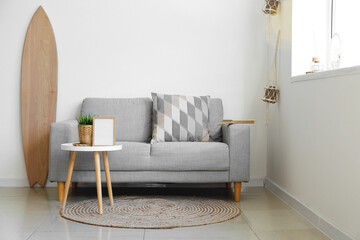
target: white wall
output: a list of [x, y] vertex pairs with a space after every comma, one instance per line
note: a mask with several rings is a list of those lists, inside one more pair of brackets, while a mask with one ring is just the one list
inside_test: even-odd
[[26, 175], [21, 142], [20, 113], [20, 74], [22, 49], [27, 27], [38, 6], [42, 5], [50, 18], [56, 37], [59, 63], [57, 121], [74, 118], [84, 97], [150, 97], [151, 92], [186, 94], [190, 95], [200, 95], [207, 94], [224, 99], [225, 118], [239, 119], [250, 118], [258, 119], [256, 125], [252, 127], [251, 152], [251, 178], [256, 179], [265, 177], [266, 171], [266, 130], [264, 124], [264, 104], [259, 100], [262, 96], [266, 73], [266, 50], [264, 24], [265, 16], [261, 11], [263, 0], [228, 0], [128, 0], [124, 1], [88, 0], [56, 0], [52, 1], [30, 0], [0, 0], [0, 71], [1, 91], [0, 98], [2, 113], [0, 143], [0, 185], [15, 185], [24, 181]]
[[281, 14], [273, 19], [273, 30], [280, 28], [283, 34], [280, 51], [280, 102], [271, 108], [271, 123], [268, 129], [268, 150], [267, 177], [307, 206], [320, 216], [356, 239], [360, 239], [360, 209], [359, 205], [360, 199], [359, 185], [360, 181], [360, 150], [359, 146], [360, 132], [360, 104], [359, 99], [360, 79], [359, 75], [322, 79], [291, 83], [291, 0], [284, 0], [282, 4]]

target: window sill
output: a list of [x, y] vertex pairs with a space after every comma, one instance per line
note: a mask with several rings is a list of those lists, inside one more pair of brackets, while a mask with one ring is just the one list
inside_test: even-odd
[[292, 83], [304, 81], [322, 79], [336, 77], [351, 75], [360, 75], [360, 66], [353, 66], [355, 67], [342, 68], [334, 70], [328, 70], [326, 71], [313, 73], [304, 75], [294, 76], [290, 79]]

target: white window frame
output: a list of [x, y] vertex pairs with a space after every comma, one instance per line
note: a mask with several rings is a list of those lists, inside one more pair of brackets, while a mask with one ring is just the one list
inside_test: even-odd
[[[295, 76], [291, 76], [291, 82], [298, 82], [310, 80], [322, 79], [339, 77], [351, 75], [360, 75], [360, 65], [357, 66], [347, 67], [346, 67], [333, 70], [327, 70], [319, 72], [308, 74], [299, 75]], [[330, 42], [332, 38], [334, 33], [334, 17], [335, 19], [334, 12], [334, 0], [331, 0], [330, 11], [330, 29], [329, 40]], [[291, 75], [293, 74], [291, 70]]]

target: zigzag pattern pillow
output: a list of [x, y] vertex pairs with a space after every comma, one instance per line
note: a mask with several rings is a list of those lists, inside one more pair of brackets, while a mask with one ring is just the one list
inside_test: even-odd
[[209, 96], [205, 96], [197, 97], [189, 96], [171, 95], [152, 93], [153, 103], [153, 123], [154, 125], [153, 130], [152, 143], [157, 142], [184, 142], [186, 141], [209, 142]]

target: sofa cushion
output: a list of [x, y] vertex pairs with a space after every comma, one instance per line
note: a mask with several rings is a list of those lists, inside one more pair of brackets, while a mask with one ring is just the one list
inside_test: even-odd
[[81, 110], [82, 114], [92, 113], [99, 116], [107, 117], [116, 117], [116, 141], [122, 141], [145, 142], [150, 142], [152, 129], [152, 101], [148, 98], [131, 98], [127, 99], [115, 98], [85, 98], [83, 102]]
[[210, 133], [210, 137], [209, 141], [221, 142], [222, 140], [222, 134], [220, 122], [223, 120], [223, 107], [222, 100], [218, 98], [210, 98], [209, 105], [209, 115]]
[[[109, 166], [111, 171], [220, 171], [229, 170], [229, 150], [227, 144], [216, 142], [209, 142], [205, 143], [201, 142], [168, 142], [151, 144], [134, 142], [119, 142], [124, 146], [121, 151], [108, 152]], [[75, 163], [74, 170], [81, 171], [94, 170], [94, 158], [92, 152], [78, 152]], [[101, 167], [103, 170], [102, 155], [101, 157]]]
[[186, 141], [195, 142], [209, 142], [209, 110], [208, 106], [209, 102], [209, 97], [207, 96], [198, 97], [188, 96], [172, 95], [152, 93], [153, 103], [153, 125], [154, 123], [153, 131], [152, 142], [188, 142]]
[[[122, 150], [116, 151], [108, 152], [108, 155], [110, 171], [116, 171], [121, 170], [125, 171], [132, 170], [146, 170], [150, 169], [150, 144], [146, 143], [132, 142], [116, 142], [122, 145]], [[78, 152], [75, 163], [74, 170], [94, 170], [94, 156], [93, 152]], [[101, 160], [101, 168], [103, 171], [103, 163], [102, 154], [100, 154]]]
[[228, 145], [220, 142], [164, 142], [162, 143], [156, 143], [151, 145], [151, 165], [155, 170], [178, 171], [195, 171], [202, 170], [206, 171], [213, 170], [229, 170], [229, 152]]

